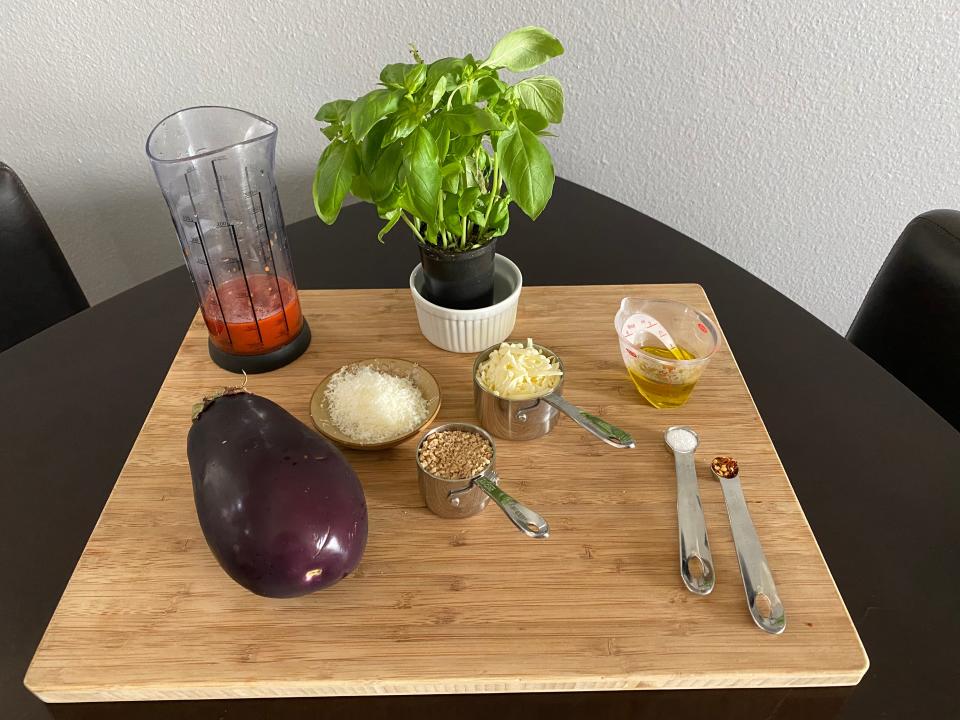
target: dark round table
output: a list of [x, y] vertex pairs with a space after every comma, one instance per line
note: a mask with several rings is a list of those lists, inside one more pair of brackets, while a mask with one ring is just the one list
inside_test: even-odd
[[[426, 717], [487, 718], [799, 718], [960, 717], [960, 619], [960, 575], [954, 573], [960, 526], [960, 434], [875, 363], [797, 305], [723, 257], [649, 217], [570, 182], [558, 181], [550, 206], [535, 224], [516, 213], [499, 250], [521, 265], [527, 285], [699, 282], [708, 294], [868, 652], [872, 668], [855, 688], [627, 692], [46, 705], [22, 687], [22, 677], [198, 305], [185, 268], [174, 269], [77, 315], [0, 354], [0, 616], [0, 716], [7, 720], [42, 718], [228, 718], [340, 717], [401, 719]], [[414, 243], [398, 229], [380, 247], [374, 238], [379, 222], [370, 206], [347, 207], [332, 229], [312, 218], [289, 226], [299, 283], [304, 288], [403, 287], [418, 257]]]

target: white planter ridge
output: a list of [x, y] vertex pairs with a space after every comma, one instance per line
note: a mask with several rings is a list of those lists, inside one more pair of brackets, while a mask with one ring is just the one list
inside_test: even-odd
[[422, 267], [418, 264], [411, 273], [409, 283], [415, 306], [421, 331], [428, 341], [444, 350], [460, 353], [477, 353], [508, 338], [514, 327], [519, 298], [522, 288], [522, 275], [517, 265], [504, 256], [497, 254], [494, 260], [495, 286], [495, 297], [505, 297], [489, 307], [473, 309], [452, 309], [436, 305], [423, 297], [421, 291], [423, 286]]

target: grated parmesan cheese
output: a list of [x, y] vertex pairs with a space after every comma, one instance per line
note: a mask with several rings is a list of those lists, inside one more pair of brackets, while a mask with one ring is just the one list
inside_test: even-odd
[[383, 442], [410, 432], [420, 425], [426, 418], [428, 413], [427, 403], [417, 385], [411, 380], [375, 370], [367, 365], [357, 368], [343, 368], [331, 378], [325, 391], [331, 419], [341, 432], [358, 442], [371, 443]]
[[533, 345], [532, 339], [528, 338], [526, 347], [521, 343], [503, 343], [491, 352], [487, 359], [478, 366], [477, 378], [481, 385], [495, 395], [508, 399], [522, 399], [542, 396], [552, 391], [557, 385], [562, 375], [558, 360], [547, 356]]

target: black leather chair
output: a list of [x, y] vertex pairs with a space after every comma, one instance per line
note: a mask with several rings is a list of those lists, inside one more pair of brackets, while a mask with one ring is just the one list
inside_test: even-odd
[[882, 266], [847, 334], [847, 338], [895, 376], [960, 431], [960, 212], [953, 210], [934, 210], [920, 215], [908, 224]]
[[0, 161], [0, 352], [89, 306], [84, 295], [45, 220], [15, 172]]

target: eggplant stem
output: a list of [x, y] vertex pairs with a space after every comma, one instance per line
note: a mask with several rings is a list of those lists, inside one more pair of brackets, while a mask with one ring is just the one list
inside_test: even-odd
[[195, 403], [192, 407], [192, 419], [195, 423], [204, 411], [219, 398], [235, 394], [246, 392], [245, 390], [249, 377], [245, 371], [242, 371], [243, 375], [243, 382], [238, 386], [225, 387], [208, 396], [204, 397], [200, 402]]

